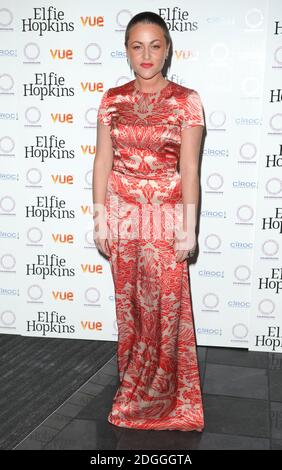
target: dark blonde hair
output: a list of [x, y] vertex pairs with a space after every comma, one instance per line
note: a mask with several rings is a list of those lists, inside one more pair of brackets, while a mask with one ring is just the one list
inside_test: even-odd
[[170, 50], [172, 46], [172, 42], [170, 34], [166, 23], [163, 19], [162, 17], [155, 13], [150, 11], [146, 11], [137, 14], [131, 18], [131, 19], [127, 25], [125, 33], [125, 41], [124, 43], [127, 48], [128, 44], [130, 30], [131, 28], [138, 23], [156, 24], [162, 28], [166, 42], [167, 46], [169, 46], [169, 53], [170, 55]]

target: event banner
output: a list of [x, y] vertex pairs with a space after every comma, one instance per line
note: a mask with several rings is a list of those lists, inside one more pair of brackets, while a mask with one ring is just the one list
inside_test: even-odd
[[282, 92], [281, 88], [282, 52], [282, 4], [278, 1], [269, 2], [267, 36], [265, 60], [265, 73], [262, 93], [263, 99], [263, 105], [261, 135], [261, 149], [259, 163], [257, 206], [255, 222], [255, 238], [253, 251], [254, 257], [252, 279], [252, 304], [250, 322], [249, 349], [265, 351], [282, 352], [282, 265], [281, 260], [282, 240], [282, 115], [281, 110]]
[[135, 78], [128, 65], [124, 43], [126, 26], [133, 15], [142, 11], [153, 11], [163, 17], [171, 34], [173, 51], [167, 79], [199, 92], [204, 108], [206, 128], [201, 151], [199, 172], [200, 182], [198, 253], [196, 260], [189, 261], [190, 283], [197, 345], [234, 347], [254, 350], [282, 352], [281, 292], [282, 288], [281, 250], [282, 214], [282, 151], [281, 90], [279, 86], [282, 63], [282, 24], [280, 0], [194, 0], [177, 2], [145, 0], [140, 3], [107, 1], [103, 3], [87, 0], [71, 1], [0, 0], [0, 87], [1, 101], [0, 156], [1, 160], [0, 215], [0, 332], [28, 336], [71, 338], [118, 341], [115, 308], [115, 293], [109, 261], [97, 250], [93, 240], [92, 173], [96, 150], [97, 110], [104, 92]]

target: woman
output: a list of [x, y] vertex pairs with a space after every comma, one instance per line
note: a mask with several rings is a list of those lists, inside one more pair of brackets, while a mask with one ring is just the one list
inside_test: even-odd
[[108, 419], [110, 423], [121, 427], [162, 430], [202, 431], [204, 427], [203, 410], [189, 287], [187, 257], [195, 252], [196, 244], [195, 231], [199, 189], [198, 160], [204, 122], [201, 100], [196, 91], [165, 79], [162, 72], [171, 50], [171, 39], [166, 24], [160, 16], [152, 12], [143, 12], [134, 16], [127, 25], [125, 36], [126, 54], [136, 78], [123, 85], [110, 88], [103, 94], [97, 116], [97, 145], [93, 171], [94, 237], [98, 249], [109, 258], [114, 283], [118, 332], [117, 360], [120, 383]]

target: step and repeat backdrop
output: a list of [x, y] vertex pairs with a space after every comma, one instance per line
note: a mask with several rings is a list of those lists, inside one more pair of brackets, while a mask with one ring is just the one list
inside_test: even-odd
[[281, 111], [282, 15], [280, 0], [197, 0], [172, 2], [168, 1], [116, 2], [112, 0], [103, 3], [89, 0], [71, 1], [0, 0], [0, 163], [0, 333], [47, 337], [117, 340], [114, 287], [108, 260], [99, 253], [93, 242], [92, 201], [92, 170], [95, 157], [97, 111], [103, 93], [110, 87], [121, 85], [135, 78], [126, 61], [124, 39], [126, 24], [137, 13], [148, 10], [158, 13], [167, 23], [173, 42], [173, 55], [167, 78], [199, 92], [204, 107], [207, 133], [204, 144], [200, 173], [201, 183], [199, 253], [196, 263], [189, 265], [195, 327], [198, 345], [224, 346], [282, 353], [282, 277], [281, 254], [282, 210], [282, 115]]

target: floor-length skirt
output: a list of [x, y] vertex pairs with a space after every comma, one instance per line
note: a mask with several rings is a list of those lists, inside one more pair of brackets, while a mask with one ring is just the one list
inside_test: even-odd
[[[173, 239], [168, 237], [147, 235], [127, 237], [123, 234], [132, 232], [133, 226], [137, 219], [136, 213], [130, 217], [129, 208], [141, 207], [142, 198], [137, 196], [141, 193], [147, 202], [153, 188], [160, 183], [131, 179], [112, 171], [108, 181], [106, 204], [108, 223], [111, 232], [110, 247], [111, 254], [109, 260], [114, 283], [118, 334], [117, 354], [118, 372], [120, 382], [114, 398], [108, 421], [116, 426], [139, 429], [202, 431], [204, 427], [204, 420], [199, 371], [189, 285], [189, 270], [187, 261], [176, 263]], [[164, 229], [165, 223], [162, 218], [156, 223], [155, 213], [151, 224]], [[141, 210], [139, 210], [138, 227], [143, 223]], [[170, 197], [169, 202], [172, 207], [174, 202]]]

